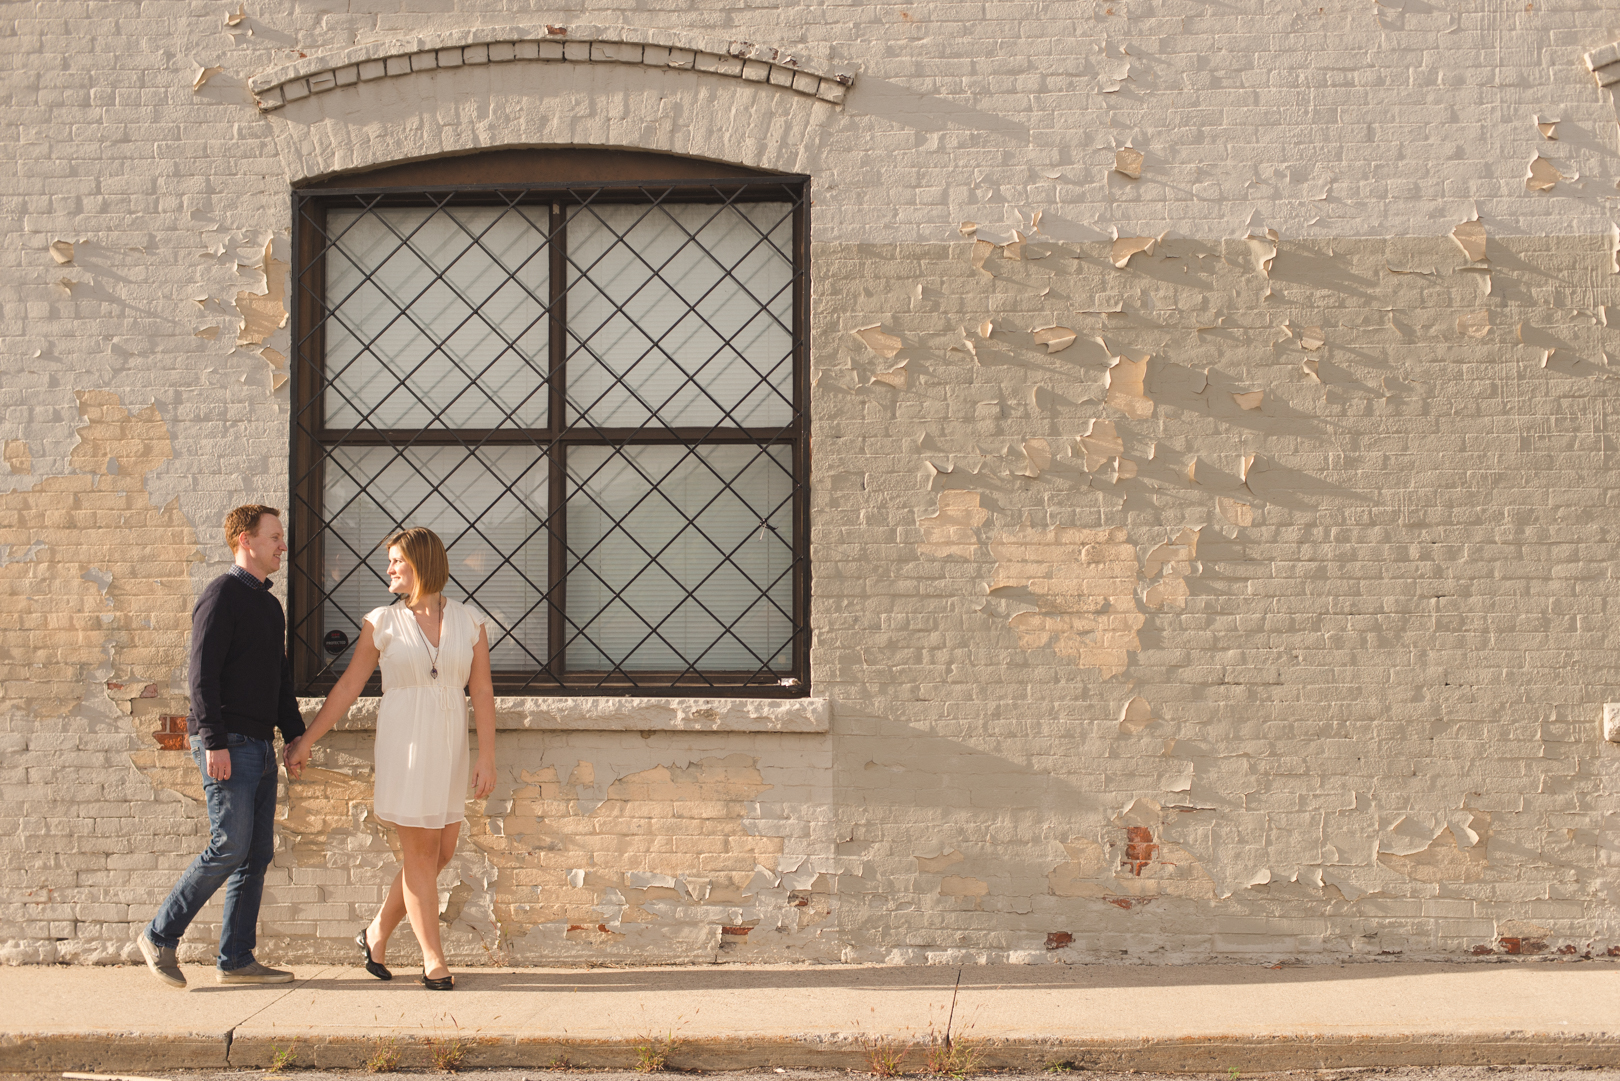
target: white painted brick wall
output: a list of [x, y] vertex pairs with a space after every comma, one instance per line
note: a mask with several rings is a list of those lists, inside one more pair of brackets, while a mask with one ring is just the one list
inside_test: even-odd
[[[233, 28], [224, 3], [46, 2], [10, 12], [0, 144], [11, 149], [0, 249], [0, 443], [26, 443], [26, 468], [0, 466], [0, 501], [79, 476], [80, 391], [111, 391], [131, 414], [155, 405], [173, 452], [138, 479], [151, 508], [176, 504], [195, 532], [194, 590], [226, 565], [215, 523], [238, 501], [285, 502], [287, 401], [264, 358], [235, 348], [237, 292], [259, 289], [263, 248], [287, 261], [289, 182], [339, 169], [488, 146], [558, 143], [645, 147], [812, 174], [815, 183], [815, 690], [834, 700], [831, 735], [573, 733], [510, 737], [498, 803], [546, 768], [593, 762], [601, 779], [741, 752], [770, 786], [748, 805], [749, 836], [775, 838], [829, 918], [816, 926], [720, 947], [717, 921], [799, 919], [782, 883], [757, 887], [749, 906], [673, 909], [603, 944], [572, 939], [562, 918], [504, 945], [515, 959], [775, 957], [923, 962], [1100, 958], [1465, 956], [1515, 940], [1601, 953], [1620, 943], [1609, 852], [1616, 753], [1596, 732], [1616, 678], [1609, 358], [1620, 357], [1611, 235], [1620, 149], [1615, 106], [1581, 59], [1620, 34], [1602, 3], [1402, 11], [1361, 2], [1214, 13], [1199, 4], [1124, 2], [1069, 18], [1037, 5], [603, 7], [514, 10], [512, 3], [259, 3]], [[21, 534], [0, 550], [1, 661], [24, 665], [0, 708], [0, 955], [16, 960], [115, 960], [207, 837], [202, 808], [174, 788], [150, 736], [156, 714], [122, 711], [104, 688], [114, 678], [152, 681], [157, 712], [184, 711], [184, 661], [126, 672], [123, 638], [91, 651], [18, 632], [34, 606], [68, 612]], [[741, 78], [620, 63], [509, 61], [366, 80], [261, 113], [246, 80], [309, 57], [517, 22], [626, 26], [660, 49], [659, 33], [794, 49], [856, 73], [843, 102]], [[1203, 527], [1185, 609], [1147, 607], [1124, 673], [1109, 679], [1012, 629], [1027, 595], [996, 583], [995, 547], [1023, 531], [1125, 528], [1140, 561], [1184, 527]], [[287, 958], [338, 957], [394, 866], [384, 836], [336, 827], [313, 849], [284, 830], [263, 913], [266, 947]], [[969, 531], [971, 558], [927, 556], [925, 526], [947, 489], [978, 492], [987, 517]], [[1152, 417], [1130, 419], [1105, 404], [1109, 355], [1147, 353]], [[1091, 420], [1115, 421], [1138, 478], [1111, 484], [1072, 448]], [[1117, 872], [1136, 799], [1160, 805], [1142, 874], [1084, 871], [1084, 840]], [[1051, 254], [973, 271], [964, 220], [999, 245], [1019, 230]], [[473, 961], [510, 867], [476, 890], [450, 940]], [[1490, 235], [1490, 292], [1446, 234], [1476, 212]], [[1415, 870], [1387, 851], [1404, 816], [1442, 842]], [[119, 551], [119, 519], [96, 522], [86, 552], [44, 555], [91, 568]], [[55, 663], [70, 669], [83, 692], [43, 703], [21, 697]], [[1444, 853], [1448, 821], [1467, 809], [1485, 857]], [[1282, 239], [1270, 279], [1258, 275], [1243, 236], [1272, 228]], [[1114, 269], [1108, 241], [1164, 233], [1165, 247]], [[905, 342], [899, 357], [879, 359], [850, 332], [878, 322]], [[1046, 355], [1028, 332], [1053, 323], [1077, 329], [1076, 346]], [[1028, 440], [1049, 440], [1054, 464], [1034, 478], [1017, 475]], [[1539, 153], [1565, 176], [1550, 192], [1526, 191], [1528, 164]], [[1121, 709], [1139, 694], [1158, 718], [1139, 734], [1120, 734]], [[443, 889], [495, 867], [467, 843]], [[1218, 497], [1252, 504], [1256, 524], [1239, 528], [1218, 515]], [[334, 749], [364, 781], [365, 736], [348, 735]], [[219, 916], [211, 906], [187, 942], [203, 958]], [[1125, 145], [1145, 155], [1139, 181], [1112, 171]], [[1458, 316], [1489, 310], [1487, 337], [1461, 336]], [[1562, 341], [1546, 364], [1521, 323]], [[693, 874], [719, 855], [713, 841], [692, 842]], [[1264, 389], [1259, 411], [1237, 409], [1232, 393]], [[1322, 351], [1298, 346], [1307, 326], [1326, 328]], [[904, 359], [905, 389], [873, 381]], [[920, 865], [954, 851], [963, 858], [938, 874]], [[50, 257], [56, 240], [75, 244], [70, 266]]]

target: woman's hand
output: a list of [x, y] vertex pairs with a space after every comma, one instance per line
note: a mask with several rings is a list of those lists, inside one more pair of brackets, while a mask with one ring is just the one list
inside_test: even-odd
[[289, 776], [293, 779], [299, 779], [307, 762], [311, 756], [313, 741], [306, 736], [300, 736], [291, 743], [284, 746], [284, 758]]
[[494, 790], [497, 778], [493, 758], [486, 759], [481, 755], [475, 767], [472, 781], [473, 793], [474, 798], [481, 799], [488, 797]]

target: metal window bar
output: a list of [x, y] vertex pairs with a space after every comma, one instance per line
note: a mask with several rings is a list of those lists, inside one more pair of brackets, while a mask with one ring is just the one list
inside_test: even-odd
[[[767, 180], [471, 187], [452, 190], [356, 190], [293, 195], [295, 277], [291, 505], [294, 546], [289, 593], [289, 644], [300, 689], [318, 692], [332, 685], [349, 650], [323, 654], [327, 606], [360, 625], [333, 597], [367, 569], [365, 554], [380, 538], [345, 537], [332, 522], [366, 497], [386, 511], [338, 456], [345, 448], [372, 447], [392, 453], [371, 480], [398, 463], [413, 471], [423, 487], [414, 507], [392, 509], [396, 529], [439, 496], [465, 521], [446, 546], [476, 537], [500, 556], [481, 578], [451, 579], [473, 604], [503, 569], [513, 571], [538, 599], [491, 637], [521, 650], [531, 667], [495, 673], [502, 692], [808, 694], [808, 199], [804, 177]], [[762, 583], [738, 559], [750, 535], [731, 543], [708, 535], [703, 514], [728, 497], [758, 515], [759, 537], [782, 532], [773, 519], [789, 511], [786, 566]], [[374, 282], [384, 265], [406, 251], [430, 271], [387, 322], [366, 338], [344, 321], [343, 304]], [[699, 308], [723, 286], [743, 295], [787, 333], [787, 353], [761, 365], [734, 341], [755, 319], [729, 334]], [[648, 546], [625, 525], [685, 465], [698, 467], [715, 487], [707, 502], [693, 509], [662, 500], [681, 524], [661, 546]], [[505, 552], [479, 523], [542, 462], [549, 475], [544, 512], [530, 510], [538, 525]], [[589, 619], [568, 610], [569, 578], [601, 587], [596, 616], [622, 604], [643, 624], [641, 638], [617, 660], [593, 637]], [[463, 457], [446, 479], [471, 462], [495, 478], [495, 494], [483, 509], [461, 507], [411, 455], [427, 448], [457, 448]], [[542, 238], [526, 262], [548, 258], [547, 297], [536, 296], [484, 241], [511, 213]], [[361, 343], [348, 368], [367, 355], [393, 382], [374, 402], [357, 401], [338, 383], [346, 369], [328, 372], [324, 345], [329, 324]], [[341, 246], [344, 233], [328, 234], [328, 210], [353, 211], [350, 231], [370, 216], [399, 241], [392, 251], [363, 268]], [[649, 344], [629, 367], [617, 372], [590, 340], [614, 320], [624, 320]], [[733, 483], [758, 465], [777, 469], [779, 453], [789, 462], [788, 495], [758, 508]], [[476, 249], [504, 273], [482, 300], [462, 294], [448, 278], [453, 267]], [[729, 265], [705, 247], [699, 234], [728, 213], [758, 235]], [[615, 252], [629, 252], [647, 277], [628, 295], [617, 299], [591, 279], [593, 270]], [[499, 400], [480, 381], [508, 356], [518, 358], [535, 376], [535, 387], [515, 404]], [[612, 463], [628, 466], [646, 489], [630, 506], [609, 507], [587, 488]], [[510, 338], [482, 309], [512, 283], [527, 294], [536, 316]], [[617, 531], [646, 561], [616, 586], [588, 562]], [[629, 309], [645, 288], [678, 298], [686, 309], [660, 335], [641, 326]], [[451, 259], [435, 262], [413, 245], [417, 235], [442, 214], [464, 233], [468, 244]], [[787, 281], [772, 296], [757, 297], [737, 269], [764, 248], [787, 266]], [[756, 382], [730, 406], [702, 381], [703, 372], [727, 353], [726, 364], [739, 360]], [[729, 618], [697, 594], [725, 570], [747, 583], [758, 595]], [[501, 344], [483, 368], [469, 371], [446, 343], [476, 321]], [[401, 321], [433, 345], [412, 367], [398, 371], [378, 344]], [[657, 265], [635, 249], [630, 234], [649, 219], [683, 233], [675, 251]], [[662, 573], [682, 595], [662, 616], [641, 614], [632, 603], [639, 578]], [[719, 277], [694, 299], [679, 292], [677, 259], [694, 248], [720, 269]], [[465, 381], [449, 401], [438, 405], [417, 391], [411, 380], [438, 358]], [[467, 312], [451, 329], [427, 326], [412, 308], [435, 289], [448, 290]], [[663, 562], [687, 534], [705, 543], [713, 565], [693, 582]], [[612, 237], [594, 263], [583, 266], [568, 250], [569, 224], [588, 220]], [[762, 602], [787, 622], [785, 642], [750, 643], [737, 628]], [[706, 357], [682, 358], [664, 340], [690, 316], [719, 343]], [[591, 508], [609, 524], [594, 546], [571, 545], [566, 526], [570, 502]], [[780, 425], [749, 426], [734, 411], [762, 388], [788, 406]], [[457, 402], [477, 391], [499, 415], [491, 427], [456, 428], [445, 417]], [[429, 416], [416, 428], [384, 427], [372, 422], [387, 401], [402, 392]], [[609, 379], [589, 404], [568, 401], [568, 366], [592, 363]], [[694, 607], [719, 629], [707, 644], [672, 638], [666, 625]], [[568, 322], [569, 292], [587, 288], [607, 307], [598, 327], [586, 328]], [[505, 445], [529, 447], [536, 461], [505, 483], [484, 455]], [[649, 362], [680, 377], [661, 401], [650, 401], [632, 381], [637, 368]], [[633, 425], [599, 424], [591, 415], [614, 392], [637, 404], [645, 415]], [[668, 414], [682, 394], [695, 391], [716, 414], [706, 425], [677, 424]], [[359, 278], [344, 297], [327, 298], [328, 257], [346, 258]], [[547, 549], [545, 582], [534, 582], [514, 561], [520, 550], [543, 540]], [[682, 451], [661, 475], [636, 463], [630, 449], [662, 446]], [[543, 608], [549, 625], [543, 656], [534, 652], [515, 632]], [[355, 491], [347, 506], [325, 507], [327, 479], [333, 469], [347, 475]], [[701, 450], [728, 446], [754, 450], [728, 477]], [[645, 644], [657, 642], [676, 663], [649, 671], [627, 663]], [[748, 666], [720, 669], [704, 662], [727, 639], [751, 658]], [[549, 324], [544, 371], [517, 343], [543, 322]], [[735, 208], [757, 203], [786, 203], [786, 214], [765, 228]], [[428, 211], [415, 228], [403, 232], [376, 211], [398, 206]], [[481, 232], [474, 232], [453, 213], [463, 207], [503, 208]], [[328, 583], [323, 555], [334, 544], [346, 549], [355, 566]], [[589, 670], [569, 670], [568, 651], [577, 644], [593, 649], [609, 663]], [[526, 427], [515, 421], [530, 399], [547, 394], [546, 424]], [[603, 453], [594, 473], [570, 476], [569, 450]], [[328, 399], [336, 399], [357, 418], [349, 428], [327, 428]], [[669, 207], [712, 205], [712, 212], [690, 229]], [[643, 207], [623, 230], [608, 223], [606, 207]], [[771, 310], [788, 293], [791, 326]], [[786, 251], [772, 237], [786, 223], [792, 232]], [[786, 581], [791, 599], [786, 608], [774, 595]], [[788, 395], [775, 383], [786, 361]]]

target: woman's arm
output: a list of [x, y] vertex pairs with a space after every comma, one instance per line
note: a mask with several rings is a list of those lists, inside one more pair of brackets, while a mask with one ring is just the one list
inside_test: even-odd
[[495, 737], [495, 712], [487, 633], [487, 628], [481, 627], [469, 676], [468, 689], [471, 697], [478, 740], [478, 756], [473, 778], [474, 797], [482, 799], [490, 795], [496, 786], [494, 747]]
[[310, 757], [314, 743], [345, 716], [364, 688], [378, 662], [379, 654], [373, 639], [374, 626], [365, 619], [351, 662], [326, 699], [315, 719], [304, 734], [285, 747], [284, 754], [289, 775], [295, 779], [301, 776], [303, 767]]

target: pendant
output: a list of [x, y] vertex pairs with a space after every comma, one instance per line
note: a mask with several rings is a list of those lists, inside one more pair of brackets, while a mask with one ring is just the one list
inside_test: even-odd
[[438, 675], [436, 665], [431, 668], [430, 673], [430, 677], [436, 680]]

